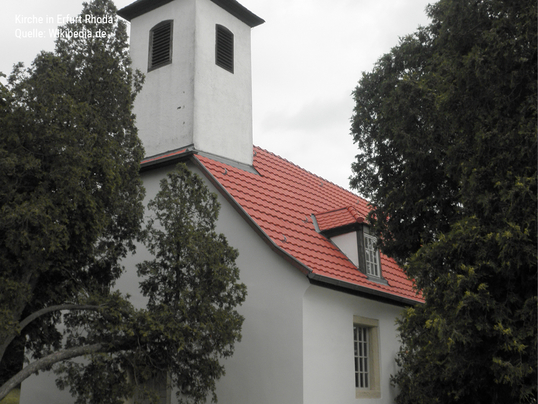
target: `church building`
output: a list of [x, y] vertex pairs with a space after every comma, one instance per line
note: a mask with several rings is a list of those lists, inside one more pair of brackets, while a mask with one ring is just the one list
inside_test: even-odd
[[[395, 360], [399, 347], [395, 321], [404, 307], [422, 302], [401, 268], [392, 260], [378, 251], [366, 218], [369, 208], [366, 200], [264, 149], [254, 146], [252, 124], [251, 30], [265, 21], [234, 0], [138, 0], [118, 12], [131, 23], [131, 55], [134, 67], [146, 74], [146, 81], [134, 104], [137, 124], [147, 155], [140, 165], [148, 202], [158, 193], [160, 180], [180, 161], [201, 176], [218, 197], [221, 207], [217, 229], [239, 253], [240, 280], [247, 286], [248, 298], [238, 310], [245, 318], [241, 342], [237, 343], [234, 356], [225, 361], [226, 375], [217, 382], [217, 395], [220, 404], [386, 404], [393, 403], [397, 392], [390, 382], [390, 376], [397, 371]], [[149, 258], [141, 252], [126, 262], [127, 273], [117, 284], [131, 290], [137, 288], [135, 263]], [[32, 381], [23, 382], [21, 404], [41, 402], [72, 403], [72, 398], [32, 401], [37, 397], [44, 397], [42, 392], [32, 392]], [[163, 395], [163, 404], [175, 403], [175, 394]]]

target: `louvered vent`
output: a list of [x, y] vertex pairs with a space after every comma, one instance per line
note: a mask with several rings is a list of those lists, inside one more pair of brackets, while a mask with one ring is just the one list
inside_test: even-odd
[[173, 23], [171, 19], [160, 23], [151, 29], [150, 34], [150, 49], [149, 66], [148, 71], [162, 66], [171, 63], [172, 59], [172, 31]]
[[216, 25], [216, 64], [226, 70], [232, 73], [234, 72], [234, 36], [232, 32], [223, 26], [219, 25]]

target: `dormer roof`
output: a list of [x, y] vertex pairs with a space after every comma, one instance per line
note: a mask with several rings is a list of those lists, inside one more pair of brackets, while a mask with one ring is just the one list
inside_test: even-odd
[[[268, 244], [313, 281], [402, 304], [415, 304], [423, 301], [411, 282], [392, 258], [379, 254], [385, 284], [369, 280], [328, 237], [318, 231], [312, 217], [314, 216], [320, 229], [333, 229], [363, 223], [369, 210], [366, 200], [259, 147], [254, 147], [253, 167], [249, 169], [214, 156], [200, 153], [187, 149], [179, 154], [190, 158]], [[141, 163], [147, 169], [159, 161], [154, 158]], [[169, 153], [162, 158], [168, 158], [174, 153]]]
[[366, 222], [365, 216], [353, 205], [343, 207], [328, 211], [317, 213], [313, 215], [319, 228], [320, 232], [329, 237], [339, 234], [343, 234], [353, 230], [358, 226]]

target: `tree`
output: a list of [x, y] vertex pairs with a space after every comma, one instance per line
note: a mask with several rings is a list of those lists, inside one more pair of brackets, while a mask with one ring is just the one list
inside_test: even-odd
[[398, 323], [402, 345], [397, 361], [401, 368], [392, 381], [400, 387], [397, 403], [427, 403], [536, 402], [537, 297], [536, 164], [537, 159], [536, 124], [537, 31], [535, 2], [524, 0], [515, 2], [471, 0], [442, 0], [427, 9], [431, 24], [402, 39], [398, 45], [380, 59], [372, 72], [364, 74], [354, 92], [356, 104], [352, 121], [352, 134], [360, 149], [353, 168], [352, 186], [371, 200], [372, 209], [369, 218], [383, 251], [397, 259], [425, 298], [425, 304], [407, 309]]
[[215, 381], [224, 374], [224, 369], [218, 358], [232, 356], [235, 341], [241, 338], [240, 332], [243, 319], [234, 309], [246, 299], [246, 286], [239, 281], [239, 271], [235, 263], [238, 252], [229, 246], [224, 235], [214, 232], [220, 206], [215, 195], [211, 194], [201, 178], [189, 171], [185, 165], [179, 165], [177, 170], [161, 181], [161, 191], [147, 206], [154, 211], [158, 224], [153, 220], [149, 220], [147, 246], [155, 259], [138, 264], [139, 275], [145, 279], [140, 283], [143, 294], [149, 298], [148, 310], [160, 319], [160, 323], [166, 325], [166, 332], [181, 335], [180, 339], [163, 351], [148, 355], [154, 361], [162, 362], [170, 373], [173, 385], [180, 387], [183, 393], [187, 393], [198, 402], [204, 402], [208, 390], [213, 391], [213, 398], [216, 402]]
[[58, 383], [62, 388], [70, 386], [71, 392], [79, 398], [79, 403], [122, 403], [122, 398], [134, 395], [137, 399], [156, 399], [155, 392], [147, 387], [153, 385], [159, 389], [176, 388], [180, 402], [203, 403], [210, 392], [216, 402], [215, 381], [225, 373], [218, 359], [232, 356], [235, 341], [239, 340], [243, 319], [234, 308], [245, 300], [246, 286], [239, 282], [239, 271], [235, 263], [238, 252], [229, 246], [224, 236], [214, 232], [220, 206], [215, 195], [211, 194], [201, 178], [189, 171], [183, 163], [161, 181], [161, 190], [148, 206], [155, 216], [148, 221], [146, 244], [154, 259], [138, 264], [142, 294], [148, 298], [147, 308], [136, 310], [119, 294], [114, 295], [117, 299], [116, 303], [100, 313], [91, 314], [75, 312], [66, 317], [66, 323], [71, 330], [67, 344], [71, 346], [102, 345], [92, 357], [89, 365], [76, 362], [66, 362], [58, 369], [64, 374]]
[[[0, 179], [0, 308], [0, 355], [3, 367], [17, 344], [26, 339], [24, 347], [38, 358], [59, 347], [61, 336], [56, 327], [59, 319], [59, 307], [66, 308], [65, 304], [83, 304], [101, 289], [109, 287], [121, 272], [120, 259], [134, 249], [134, 240], [139, 230], [143, 212], [142, 200], [144, 191], [138, 172], [143, 150], [134, 126], [132, 104], [142, 79], [130, 69], [125, 24], [119, 21], [114, 24], [69, 23], [63, 28], [69, 33], [106, 32], [106, 37], [57, 38], [55, 53], [40, 53], [27, 71], [20, 64], [16, 66], [1, 94]], [[113, 3], [103, 0], [84, 5], [83, 14], [98, 17], [115, 15]], [[13, 372], [6, 369], [4, 380]]]
[[[120, 403], [126, 397], [157, 398], [147, 383], [162, 377], [179, 387], [184, 399], [199, 402], [214, 389], [214, 380], [224, 373], [217, 359], [231, 355], [234, 342], [239, 338], [242, 319], [233, 308], [245, 299], [244, 285], [237, 282], [236, 253], [214, 229], [219, 209], [215, 199], [204, 187], [201, 180], [190, 175], [183, 169], [174, 176], [166, 194], [159, 194], [155, 201], [157, 219], [166, 227], [168, 219], [190, 210], [194, 214], [180, 222], [188, 228], [169, 226], [171, 233], [160, 233], [152, 227], [142, 230], [144, 189], [138, 173], [143, 154], [132, 114], [133, 101], [142, 84], [142, 75], [131, 70], [125, 23], [116, 18], [116, 8], [110, 0], [95, 0], [84, 4], [80, 18], [61, 27], [68, 35], [58, 36], [54, 53], [40, 53], [28, 70], [17, 64], [6, 85], [0, 85], [0, 275], [0, 399], [32, 373], [53, 368], [61, 375], [57, 383], [78, 396], [76, 403]], [[113, 289], [123, 270], [122, 259], [134, 251], [136, 239], [148, 241], [149, 249], [157, 254], [158, 263], [141, 265], [142, 288], [149, 301], [147, 308], [134, 308], [128, 296]], [[172, 199], [175, 191], [193, 197], [177, 206]], [[183, 256], [166, 251], [173, 246], [182, 246]], [[32, 361], [22, 369], [23, 353]], [[84, 355], [85, 361], [69, 362]]]

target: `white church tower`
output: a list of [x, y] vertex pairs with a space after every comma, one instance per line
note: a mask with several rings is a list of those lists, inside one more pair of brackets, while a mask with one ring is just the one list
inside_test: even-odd
[[251, 74], [251, 28], [265, 22], [234, 0], [138, 0], [117, 13], [131, 22], [131, 56], [134, 68], [144, 73], [146, 78], [143, 88], [135, 102], [135, 111], [139, 133], [148, 157], [165, 153], [189, 146], [196, 150], [217, 155], [244, 164], [252, 165], [252, 97]]

